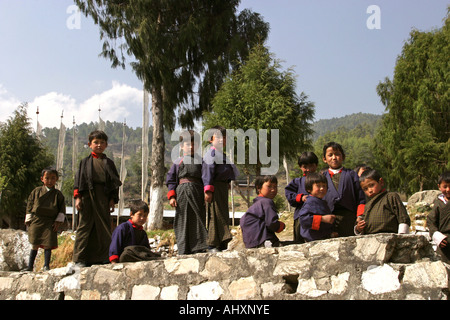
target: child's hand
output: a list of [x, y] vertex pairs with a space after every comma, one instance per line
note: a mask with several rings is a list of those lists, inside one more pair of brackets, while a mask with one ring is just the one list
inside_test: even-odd
[[333, 214], [329, 215], [326, 215], [322, 216], [322, 218], [321, 222], [327, 223], [329, 224], [333, 224], [335, 220], [335, 215], [331, 215]]
[[366, 222], [364, 220], [360, 219], [357, 220], [356, 230], [360, 233], [362, 232], [366, 225]]
[[445, 248], [447, 245], [447, 238], [446, 238], [442, 240], [439, 245], [440, 248]]
[[308, 195], [303, 195], [301, 200], [303, 201], [301, 202], [306, 202], [308, 197]]
[[205, 191], [205, 200], [207, 203], [211, 203], [212, 201], [213, 195], [211, 191], [207, 191], [206, 193]]
[[177, 207], [177, 202], [175, 198], [176, 197], [172, 197], [169, 201], [169, 203], [171, 206], [172, 207]]
[[53, 231], [57, 232], [59, 228], [62, 224], [62, 222], [55, 221], [53, 224]]
[[75, 206], [78, 211], [82, 210], [82, 202], [81, 198], [76, 198], [75, 205]]

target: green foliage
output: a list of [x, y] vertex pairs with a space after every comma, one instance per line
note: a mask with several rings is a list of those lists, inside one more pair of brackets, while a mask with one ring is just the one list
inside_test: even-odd
[[[259, 44], [253, 48], [247, 61], [240, 64], [239, 68], [229, 76], [213, 100], [213, 111], [204, 113], [204, 128], [210, 128], [219, 124], [229, 129], [241, 129], [245, 132], [251, 128], [257, 132], [261, 129], [279, 129], [279, 144], [280, 156], [293, 157], [300, 151], [309, 148], [311, 142], [310, 137], [312, 133], [310, 121], [312, 121], [314, 114], [314, 104], [306, 100], [307, 96], [303, 93], [297, 95], [295, 91], [295, 77], [292, 70], [281, 72], [279, 62], [274, 60], [269, 52], [263, 45]], [[245, 165], [246, 173], [254, 169], [257, 176], [261, 167], [258, 154], [257, 165]], [[247, 158], [246, 164], [250, 163]]]
[[188, 0], [141, 0], [131, 1], [75, 0], [82, 12], [91, 17], [100, 28], [100, 35], [104, 42], [102, 56], [112, 61], [112, 67], [125, 67], [125, 59], [129, 54], [134, 60], [131, 65], [138, 78], [142, 80], [146, 89], [150, 92], [154, 88], [160, 88], [163, 93], [164, 123], [168, 131], [173, 131], [176, 119], [175, 110], [180, 105], [179, 119], [182, 126], [193, 127], [193, 120], [200, 117], [203, 110], [208, 108], [211, 100], [232, 66], [238, 61], [247, 58], [249, 49], [258, 41], [263, 41], [267, 37], [269, 26], [261, 18], [259, 14], [246, 10], [236, 13], [240, 0], [225, 1], [219, 0], [206, 1]]
[[29, 120], [27, 116], [27, 105], [25, 104], [18, 107], [18, 109], [14, 112], [14, 116], [1, 125], [0, 130], [0, 176], [4, 182], [0, 206], [0, 215], [16, 215], [20, 213], [26, 203], [26, 199], [33, 189], [41, 184], [40, 178], [42, 169], [52, 164], [53, 158], [46, 148], [42, 145], [40, 141], [33, 136]]
[[437, 177], [445, 168], [449, 168], [450, 118], [450, 67], [448, 58], [450, 54], [450, 18], [448, 14], [444, 26], [440, 29], [428, 32], [412, 31], [409, 38], [397, 60], [393, 80], [387, 79], [378, 85], [377, 91], [388, 113], [383, 116], [382, 126], [375, 139], [375, 159], [377, 166], [384, 169], [384, 176], [390, 186], [400, 191], [410, 193], [427, 188], [435, 188]]

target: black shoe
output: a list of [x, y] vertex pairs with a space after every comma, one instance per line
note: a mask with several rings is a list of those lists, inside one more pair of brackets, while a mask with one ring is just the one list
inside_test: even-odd
[[28, 266], [24, 268], [19, 271], [26, 272], [32, 272], [33, 271], [33, 267], [30, 267]]
[[50, 267], [48, 266], [44, 266], [42, 270], [45, 271], [49, 271], [50, 269]]

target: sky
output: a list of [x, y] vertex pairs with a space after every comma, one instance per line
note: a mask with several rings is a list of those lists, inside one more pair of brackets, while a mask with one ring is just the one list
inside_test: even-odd
[[[297, 94], [304, 92], [315, 105], [315, 120], [328, 119], [359, 112], [381, 114], [385, 111], [376, 92], [376, 86], [387, 77], [392, 78], [397, 58], [409, 37], [411, 30], [430, 31], [442, 26], [450, 0], [241, 0], [239, 10], [246, 8], [259, 13], [270, 26], [270, 33], [266, 44], [275, 58], [281, 61], [284, 70], [292, 67], [297, 79]], [[28, 112], [32, 125], [36, 124], [36, 112], [39, 107], [39, 122], [44, 127], [59, 127], [62, 120], [68, 129], [75, 123], [98, 121], [99, 111], [103, 120], [126, 122], [128, 126], [142, 127], [142, 104], [143, 98], [142, 83], [135, 75], [129, 65], [124, 69], [112, 69], [109, 60], [99, 56], [102, 45], [98, 28], [89, 17], [76, 13], [73, 0], [0, 0], [0, 122], [8, 120], [21, 103], [28, 102]]]

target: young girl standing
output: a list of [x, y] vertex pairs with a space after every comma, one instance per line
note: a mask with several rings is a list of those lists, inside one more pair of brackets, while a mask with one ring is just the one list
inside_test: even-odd
[[359, 177], [355, 171], [342, 167], [345, 160], [345, 154], [341, 145], [334, 142], [329, 142], [323, 148], [323, 162], [328, 165], [328, 170], [323, 174], [326, 176], [328, 184], [328, 191], [324, 198], [333, 214], [336, 216], [335, 225], [335, 231], [339, 237], [354, 236], [354, 227], [357, 215], [363, 213], [365, 201], [365, 196], [360, 186]]

